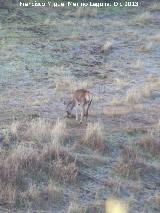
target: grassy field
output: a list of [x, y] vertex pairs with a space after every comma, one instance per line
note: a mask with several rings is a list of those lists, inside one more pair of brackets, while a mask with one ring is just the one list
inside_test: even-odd
[[[104, 213], [106, 200], [113, 198], [122, 200], [128, 208], [130, 213], [155, 213], [160, 211], [160, 90], [160, 3], [142, 4], [137, 8], [108, 8], [103, 9], [89, 8], [24, 8], [16, 7], [9, 12], [5, 9], [0, 9], [0, 213], [15, 212], [49, 212], [58, 213], [62, 212], [73, 213]], [[66, 118], [64, 102], [68, 101], [75, 90], [82, 88], [86, 88], [94, 94], [93, 101], [89, 115], [88, 126], [85, 122], [81, 124], [73, 118]]]

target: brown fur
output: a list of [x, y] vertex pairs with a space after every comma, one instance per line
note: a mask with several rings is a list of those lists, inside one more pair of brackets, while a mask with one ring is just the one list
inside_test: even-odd
[[88, 91], [84, 89], [79, 89], [74, 92], [72, 100], [68, 103], [67, 108], [67, 113], [68, 117], [70, 115], [73, 108], [76, 107], [76, 120], [78, 120], [78, 113], [77, 109], [79, 105], [81, 108], [81, 117], [80, 121], [81, 123], [85, 115], [86, 117], [86, 122], [88, 118], [88, 111], [92, 101], [92, 96], [91, 92]]

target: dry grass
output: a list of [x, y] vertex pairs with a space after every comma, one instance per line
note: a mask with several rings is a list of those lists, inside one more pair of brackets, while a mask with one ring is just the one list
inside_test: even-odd
[[156, 192], [158, 193], [155, 193], [154, 198], [157, 208], [158, 209], [160, 209], [160, 192]]
[[34, 106], [41, 106], [42, 104], [46, 104], [50, 101], [49, 100], [45, 98], [41, 98], [34, 100], [36, 99], [31, 98], [27, 98], [26, 100], [26, 104], [27, 108], [29, 105], [29, 107]]
[[73, 25], [73, 21], [70, 19], [66, 19], [68, 20], [64, 20], [64, 25], [68, 26], [72, 26]]
[[153, 92], [157, 90], [156, 85], [157, 84], [152, 83], [154, 84], [150, 83], [146, 83], [146, 85], [145, 83], [143, 88], [141, 88], [142, 93], [141, 94], [142, 97], [147, 97], [147, 98], [152, 96]]
[[15, 121], [11, 124], [10, 129], [11, 133], [14, 138], [16, 139], [18, 136], [18, 131], [20, 127], [21, 126], [20, 121]]
[[151, 97], [154, 92], [159, 91], [160, 85], [160, 81], [158, 77], [155, 82], [148, 82], [144, 83], [144, 85], [143, 86], [135, 87], [135, 88], [133, 87], [128, 90], [127, 93], [126, 97], [124, 98], [124, 102], [131, 103], [137, 103], [143, 100], [143, 98], [147, 98]]
[[86, 131], [84, 138], [83, 143], [84, 144], [92, 148], [92, 149], [96, 149], [100, 151], [104, 151], [106, 149], [105, 138], [104, 132], [104, 128], [102, 124], [98, 122], [94, 122], [96, 123], [88, 123]]
[[27, 190], [27, 191], [21, 193], [19, 198], [21, 203], [28, 207], [28, 206], [37, 207], [37, 206], [40, 208], [45, 208], [49, 205], [57, 204], [61, 199], [62, 201], [63, 195], [63, 189], [55, 184], [52, 180], [49, 180], [47, 185], [43, 186], [36, 186], [35, 184], [31, 184]]
[[57, 143], [62, 143], [63, 139], [65, 138], [66, 130], [66, 126], [65, 121], [57, 119], [55, 125], [50, 125], [52, 124], [48, 121], [44, 119], [39, 118], [39, 119], [34, 120], [28, 123], [28, 127], [25, 135], [26, 139], [27, 140], [28, 140], [40, 143], [48, 143], [52, 141], [52, 142], [56, 144]]
[[50, 143], [44, 145], [42, 150], [41, 151], [41, 156], [44, 161], [48, 161], [57, 160], [61, 154], [61, 150], [62, 148], [60, 144], [58, 143], [56, 142], [58, 141], [54, 141]]
[[54, 143], [63, 143], [64, 140], [66, 136], [66, 124], [64, 120], [57, 119], [57, 120], [54, 126], [51, 131], [51, 141]]
[[[11, 183], [15, 183], [17, 180], [25, 170], [32, 170], [36, 171], [38, 169], [41, 163], [41, 168], [44, 169], [45, 163], [43, 164], [43, 162], [49, 159], [56, 159], [59, 157], [63, 157], [67, 155], [67, 153], [63, 151], [63, 148], [61, 148], [61, 143], [63, 143], [63, 139], [65, 138], [66, 130], [65, 122], [58, 120], [57, 121], [53, 127], [50, 123], [40, 119], [39, 119], [35, 121], [32, 121], [28, 131], [27, 134], [29, 134], [30, 138], [35, 140], [36, 141], [44, 142], [44, 141], [48, 143], [42, 144], [40, 154], [38, 151], [38, 147], [33, 143], [22, 143], [18, 144], [9, 151], [5, 157], [5, 153], [3, 158], [1, 159], [0, 166], [1, 171], [0, 178], [3, 181], [7, 181]], [[48, 158], [44, 157], [47, 155]], [[25, 137], [26, 139], [26, 135], [25, 133]]]
[[[159, 126], [153, 126], [158, 118], [158, 104], [160, 88], [156, 76], [154, 80], [141, 83], [147, 75], [149, 69], [154, 73], [158, 72], [158, 43], [160, 39], [156, 22], [157, 13], [151, 13], [147, 20], [147, 16], [139, 16], [138, 25], [129, 25], [129, 19], [140, 14], [136, 9], [131, 13], [119, 13], [120, 8], [116, 7], [117, 18], [113, 17], [113, 8], [99, 11], [97, 16], [97, 9], [91, 8], [72, 9], [58, 8], [54, 12], [52, 8], [46, 8], [45, 12], [30, 10], [20, 11], [17, 17], [10, 17], [10, 21], [23, 17], [23, 12], [25, 21], [18, 27], [17, 23], [5, 23], [6, 10], [0, 16], [3, 20], [1, 36], [5, 38], [1, 43], [4, 54], [0, 56], [3, 60], [2, 67], [5, 72], [1, 73], [0, 92], [2, 89], [1, 111], [0, 144], [0, 211], [7, 207], [8, 212], [20, 211], [37, 212], [50, 212], [87, 213], [104, 212], [105, 200], [113, 194], [128, 199], [134, 199], [132, 212], [142, 212], [144, 200], [154, 195], [159, 176], [158, 172], [159, 160], [158, 154], [159, 146], [157, 137]], [[61, 98], [67, 97], [74, 91], [81, 88], [90, 89], [94, 92], [93, 115], [88, 126], [78, 124], [73, 119], [55, 120], [56, 116], [63, 116]], [[155, 194], [153, 205], [146, 202], [144, 212], [157, 212], [156, 205], [160, 207], [159, 194]], [[149, 141], [144, 137], [139, 142], [139, 138], [151, 124], [154, 129]], [[141, 44], [146, 57], [143, 62], [141, 57], [136, 61], [136, 51]], [[24, 116], [21, 121], [15, 121], [10, 125], [10, 119], [13, 114], [17, 117]], [[36, 113], [49, 119], [32, 119]], [[107, 105], [114, 96], [112, 104], [121, 104], [115, 107]], [[130, 147], [126, 145], [138, 140], [139, 144]], [[80, 200], [80, 204], [71, 198], [72, 194]], [[129, 122], [130, 126], [127, 131], [134, 134], [127, 134], [125, 128]], [[141, 72], [145, 65], [147, 69], [145, 75]], [[4, 36], [13, 30], [13, 36]], [[40, 39], [39, 43], [34, 42], [38, 35]], [[106, 179], [111, 178], [110, 183], [106, 184]], [[130, 70], [128, 65], [135, 61]], [[148, 170], [152, 165], [155, 172]], [[152, 32], [147, 31], [152, 24]], [[24, 31], [25, 39], [20, 38]], [[22, 62], [27, 57], [26, 65]], [[103, 121], [104, 127], [97, 119]], [[127, 103], [137, 103], [141, 104], [132, 105]], [[128, 21], [123, 24], [128, 15]], [[121, 157], [118, 156], [124, 148]], [[144, 108], [137, 108], [143, 104]], [[123, 143], [128, 147], [121, 147]], [[117, 172], [113, 169], [115, 164]], [[137, 26], [142, 23], [142, 28]], [[145, 31], [149, 34], [146, 38]], [[107, 53], [113, 53], [113, 57]], [[113, 44], [114, 40], [119, 41]], [[131, 61], [135, 55], [135, 60]], [[126, 90], [128, 92], [124, 98]], [[32, 115], [28, 118], [28, 113]], [[139, 181], [141, 185], [137, 186]], [[16, 90], [12, 91], [15, 86]], [[52, 84], [52, 88], [48, 87]]]
[[151, 21], [153, 17], [150, 12], [147, 11], [143, 13], [142, 14], [137, 16], [134, 21], [135, 21], [135, 24], [139, 25], [143, 25]]
[[19, 144], [12, 150], [11, 151], [5, 159], [1, 160], [0, 167], [1, 172], [0, 177], [1, 180], [5, 182], [14, 183], [15, 183], [22, 174], [25, 169], [28, 168], [35, 170], [38, 166], [39, 158], [38, 152], [35, 151], [31, 146], [29, 147]]
[[46, 143], [51, 141], [51, 133], [52, 127], [50, 123], [51, 122], [49, 122], [44, 119], [39, 118], [39, 119], [34, 120], [28, 123], [28, 127], [26, 133], [26, 139], [32, 141], [40, 143]]
[[128, 86], [129, 82], [124, 79], [120, 78], [115, 78], [114, 80], [114, 84], [117, 88], [122, 89], [127, 86]]
[[61, 78], [56, 80], [55, 85], [56, 90], [59, 91], [65, 91], [63, 90], [67, 91], [66, 90], [70, 92], [74, 92], [75, 90], [83, 88], [83, 89], [87, 89], [87, 88], [92, 86], [92, 85], [91, 81], [87, 80], [82, 81], [74, 78], [75, 77], [69, 76], [64, 76], [66, 77], [61, 77]]
[[4, 145], [8, 145], [13, 141], [9, 140], [12, 138], [11, 137], [9, 129], [4, 129], [2, 132], [2, 140]]
[[138, 71], [144, 70], [144, 66], [143, 62], [139, 59], [137, 60], [132, 64], [131, 64], [130, 68], [135, 70]]
[[132, 103], [138, 103], [141, 99], [141, 91], [138, 90], [140, 89], [134, 88], [130, 88], [127, 92], [126, 96], [124, 100], [124, 102], [130, 103], [134, 104]]
[[59, 118], [56, 123], [52, 129], [51, 132], [51, 139], [48, 143], [43, 146], [42, 155], [44, 157], [50, 159], [58, 159], [60, 157], [61, 153], [61, 150], [63, 153], [63, 149], [62, 145], [66, 136], [66, 123], [64, 121], [60, 121]]
[[[132, 107], [132, 105], [128, 106], [120, 105], [122, 106], [111, 106], [107, 108], [104, 110], [104, 114], [110, 115], [114, 117], [118, 117], [125, 116], [130, 113], [134, 113], [132, 112], [135, 111], [135, 108]], [[140, 109], [140, 112], [143, 108], [142, 106]]]
[[[45, 145], [41, 152], [40, 159], [41, 165], [41, 169], [45, 171], [45, 170], [49, 172], [50, 177], [51, 177], [55, 180], [59, 181], [60, 182], [73, 182], [75, 181], [78, 174], [78, 166], [77, 168], [75, 157], [72, 157], [72, 155], [70, 151], [71, 150], [60, 145], [58, 145], [58, 149], [53, 142], [49, 144]], [[47, 163], [47, 167], [46, 165]]]
[[159, 11], [160, 9], [160, 3], [158, 2], [156, 2], [152, 4], [147, 8], [151, 11]]
[[134, 135], [137, 131], [137, 127], [136, 129], [135, 125], [127, 123], [126, 127], [124, 129], [125, 132], [130, 135]]
[[122, 102], [122, 100], [118, 97], [113, 97], [110, 103], [110, 105], [114, 105], [112, 106], [116, 105], [114, 106], [121, 104]]
[[151, 51], [154, 45], [153, 41], [149, 41], [147, 42], [142, 46], [138, 49], [141, 51], [146, 52]]
[[68, 208], [67, 213], [85, 213], [87, 212], [76, 203], [75, 202], [71, 202]]
[[51, 176], [55, 179], [59, 181], [71, 183], [75, 182], [76, 178], [78, 174], [78, 167], [77, 167], [75, 162], [71, 162], [65, 163], [67, 162], [62, 162], [62, 160], [60, 160], [56, 162], [53, 164], [52, 173], [51, 171]]
[[102, 47], [101, 48], [101, 52], [105, 53], [109, 53], [109, 52], [113, 47], [113, 41], [106, 41]]
[[148, 151], [154, 156], [158, 156], [160, 152], [160, 143], [158, 141], [158, 137], [157, 139], [152, 136], [148, 134], [147, 134], [143, 136], [141, 140], [136, 143], [138, 144], [147, 151]]
[[0, 203], [3, 204], [7, 205], [8, 206], [14, 206], [14, 205], [16, 201], [17, 196], [16, 193], [16, 189], [12, 184], [8, 183], [9, 184], [5, 184], [1, 182], [0, 183]]
[[113, 69], [113, 64], [109, 63], [103, 63], [100, 67], [100, 68], [102, 71], [102, 73], [103, 71], [105, 75], [106, 73], [107, 72]]
[[146, 166], [143, 161], [140, 157], [135, 151], [132, 147], [128, 146], [125, 146], [122, 152], [121, 158], [120, 159], [116, 166], [116, 171], [123, 176], [128, 177], [135, 179], [139, 178], [144, 172], [146, 168]]
[[149, 38], [154, 42], [158, 42], [159, 44], [160, 40], [160, 33], [158, 33], [154, 35]]
[[[44, 138], [48, 143], [42, 144], [28, 143], [19, 142], [15, 146], [10, 148], [7, 152], [2, 152], [0, 163], [0, 201], [3, 205], [16, 206], [17, 202], [23, 206], [42, 207], [43, 208], [47, 207], [47, 203], [57, 203], [62, 196], [62, 191], [54, 184], [53, 180], [56, 180], [60, 182], [72, 182], [76, 179], [78, 172], [78, 168], [76, 164], [75, 158], [70, 155], [69, 150], [62, 145], [65, 137], [66, 124], [58, 119], [54, 126], [43, 120], [39, 119], [30, 123], [33, 124], [29, 127], [32, 131], [29, 132], [33, 134], [34, 127], [35, 127], [35, 131], [34, 135], [30, 135], [36, 139], [38, 136], [38, 141], [44, 141]], [[40, 182], [38, 182], [38, 188], [35, 184], [28, 186], [28, 177], [31, 183], [45, 178], [45, 186], [41, 186]], [[42, 128], [37, 131], [37, 127]], [[48, 180], [52, 177], [52, 181]], [[43, 137], [43, 140], [40, 138]], [[39, 132], [41, 129], [41, 133]]]
[[74, 16], [79, 17], [96, 17], [97, 13], [97, 9], [96, 8], [86, 7], [80, 7], [75, 11]]

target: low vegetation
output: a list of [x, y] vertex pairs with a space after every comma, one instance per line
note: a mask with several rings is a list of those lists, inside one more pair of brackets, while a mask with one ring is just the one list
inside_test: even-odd
[[151, 21], [153, 17], [150, 12], [146, 11], [148, 12], [141, 13], [143, 14], [137, 15], [137, 17], [135, 19], [135, 23], [138, 25], [142, 26], [142, 25], [146, 24]]
[[143, 173], [144, 175], [145, 169], [146, 171], [146, 166], [142, 158], [136, 153], [132, 147], [126, 146], [122, 152], [121, 158], [120, 159], [116, 166], [116, 171], [120, 174], [125, 177], [129, 177], [135, 179], [135, 178], [139, 178]]
[[[142, 1], [143, 6], [135, 7], [118, 7], [96, 8], [90, 7], [82, 8], [74, 7], [70, 8], [60, 7], [38, 7], [20, 8], [13, 4], [6, 4], [10, 1], [0, 1], [0, 128], [0, 212], [48, 212], [87, 213], [112, 213], [118, 210], [124, 213], [159, 212], [160, 204], [159, 186], [160, 172], [159, 154], [160, 150], [159, 138], [160, 134], [159, 103], [160, 93], [159, 58], [159, 49], [160, 35], [158, 30], [159, 6], [157, 2]], [[93, 99], [89, 113], [88, 122], [78, 123], [75, 118], [75, 108], [70, 118], [66, 118], [65, 105], [65, 100], [69, 100], [74, 90], [82, 88], [87, 89], [93, 94]]]
[[153, 156], [158, 156], [160, 151], [160, 145], [158, 137], [157, 138], [149, 134], [145, 134], [147, 135], [144, 135], [140, 141], [138, 141], [138, 143], [140, 146], [141, 147], [146, 151], [150, 152]]
[[84, 144], [92, 148], [92, 149], [96, 149], [100, 151], [104, 151], [106, 148], [105, 137], [104, 133], [104, 129], [103, 125], [98, 122], [96, 123], [88, 123], [86, 130], [85, 136], [84, 137], [83, 144]]
[[102, 47], [101, 48], [101, 52], [105, 53], [109, 53], [109, 50], [110, 52], [113, 47], [113, 42], [111, 41], [106, 41]]
[[67, 213], [85, 213], [86, 211], [81, 208], [78, 204], [72, 202], [69, 206]]
[[131, 65], [131, 69], [133, 69], [137, 71], [142, 70], [144, 69], [144, 65], [142, 61], [139, 59], [137, 60]]

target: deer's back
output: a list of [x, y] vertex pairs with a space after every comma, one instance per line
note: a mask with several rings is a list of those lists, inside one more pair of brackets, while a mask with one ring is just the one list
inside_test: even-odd
[[76, 90], [73, 97], [75, 99], [79, 102], [84, 102], [82, 103], [89, 102], [91, 99], [91, 93], [88, 91], [84, 89], [78, 89], [80, 90]]

